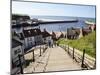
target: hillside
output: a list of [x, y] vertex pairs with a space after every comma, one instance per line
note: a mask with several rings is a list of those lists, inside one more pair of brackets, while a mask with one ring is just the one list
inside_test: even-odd
[[72, 47], [74, 47], [80, 50], [81, 52], [84, 48], [85, 49], [87, 54], [93, 57], [95, 57], [96, 51], [96, 32], [95, 31], [91, 33], [86, 36], [76, 40], [71, 40], [61, 39], [57, 41], [59, 44], [68, 44]]

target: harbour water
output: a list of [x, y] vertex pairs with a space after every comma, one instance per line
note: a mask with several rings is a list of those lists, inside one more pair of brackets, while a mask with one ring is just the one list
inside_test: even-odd
[[31, 16], [31, 18], [42, 19], [40, 20], [45, 19], [58, 20], [70, 20], [77, 19], [78, 21], [79, 22], [67, 23], [60, 23], [46, 24], [42, 24], [40, 25], [40, 29], [43, 30], [44, 28], [48, 31], [50, 32], [55, 31], [56, 32], [61, 31], [65, 31], [68, 29], [66, 28], [76, 27], [81, 28], [82, 27], [86, 27], [87, 25], [86, 26], [85, 21], [89, 20], [93, 21], [96, 19], [94, 18], [87, 18], [83, 17], [85, 18], [81, 17], [74, 17], [60, 16]]

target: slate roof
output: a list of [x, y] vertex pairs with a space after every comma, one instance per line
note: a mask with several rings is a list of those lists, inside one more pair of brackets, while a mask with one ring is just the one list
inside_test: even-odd
[[56, 35], [56, 33], [52, 31], [52, 38], [53, 40], [57, 40]]
[[32, 29], [30, 30], [32, 34], [32, 36], [41, 35], [41, 30], [39, 29]]
[[23, 30], [24, 36], [25, 37], [30, 37], [34, 36], [41, 35], [41, 30], [39, 29], [30, 29], [28, 30]]
[[87, 28], [82, 28], [82, 30], [83, 36], [88, 35], [86, 34], [91, 33], [92, 30]]
[[80, 33], [80, 29], [78, 28], [68, 28], [67, 31], [67, 35], [77, 35], [75, 34], [79, 35]]
[[22, 43], [13, 38], [12, 39], [12, 48], [22, 45]]
[[24, 37], [31, 37], [32, 36], [30, 30], [23, 30]]

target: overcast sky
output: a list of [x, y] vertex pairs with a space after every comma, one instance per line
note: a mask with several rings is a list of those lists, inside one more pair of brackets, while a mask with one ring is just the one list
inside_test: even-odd
[[40, 16], [38, 15], [49, 16], [69, 16], [84, 17], [90, 17], [95, 18], [95, 12], [96, 14], [95, 10], [95, 6], [90, 6], [76, 5], [71, 5], [65, 4], [67, 5], [63, 4], [56, 4], [42, 3], [28, 2], [17, 2], [19, 1], [15, 2], [17, 1], [12, 1], [12, 13], [21, 14], [33, 15], [37, 15]]

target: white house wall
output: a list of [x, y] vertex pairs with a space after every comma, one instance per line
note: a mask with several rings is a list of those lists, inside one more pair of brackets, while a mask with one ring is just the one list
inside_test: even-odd
[[34, 37], [34, 42], [35, 40], [38, 44], [43, 42], [42, 35], [38, 35]]
[[28, 46], [27, 38], [25, 38], [25, 40], [24, 45], [26, 49]]
[[35, 45], [34, 37], [32, 37], [32, 44]]
[[28, 48], [30, 44], [31, 47], [31, 43], [33, 45], [35, 45], [34, 38], [35, 37], [27, 37], [29, 38], [25, 38], [25, 40], [24, 44], [25, 48]]

